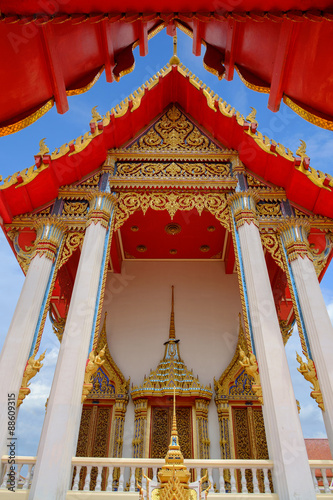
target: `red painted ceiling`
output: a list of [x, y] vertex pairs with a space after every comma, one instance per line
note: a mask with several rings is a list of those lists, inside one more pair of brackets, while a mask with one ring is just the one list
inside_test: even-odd
[[[158, 5], [150, 0], [137, 1], [127, 0], [117, 4], [111, 1], [75, 0], [0, 0], [0, 26], [1, 48], [0, 83], [0, 128], [9, 126], [31, 115], [53, 98], [59, 112], [64, 113], [68, 108], [67, 96], [87, 85], [105, 67], [107, 81], [111, 81], [134, 65], [132, 50], [135, 43], [140, 45], [140, 56], [148, 53], [148, 38], [159, 27], [167, 27], [169, 34], [173, 33], [176, 25], [193, 37], [193, 53], [200, 56], [203, 43], [205, 48], [204, 64], [231, 81], [236, 67], [248, 84], [270, 92], [268, 107], [276, 112], [284, 95], [312, 116], [321, 118], [315, 122], [320, 126], [333, 127], [333, 59], [331, 55], [331, 43], [333, 36], [333, 10], [331, 1], [271, 0], [208, 1], [198, 0], [161, 0]], [[12, 128], [2, 128], [1, 134], [12, 133]]]

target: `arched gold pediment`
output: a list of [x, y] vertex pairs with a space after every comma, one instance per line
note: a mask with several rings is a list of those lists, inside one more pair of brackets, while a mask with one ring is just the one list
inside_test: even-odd
[[249, 354], [244, 331], [241, 321], [241, 315], [239, 315], [239, 333], [237, 346], [233, 358], [218, 380], [214, 380], [214, 387], [216, 395], [216, 399], [225, 399], [226, 402], [234, 399], [249, 400], [255, 400], [257, 397], [252, 387], [252, 381], [240, 364], [239, 359], [239, 348], [241, 348], [248, 357]]
[[110, 353], [107, 341], [106, 330], [106, 321], [107, 313], [105, 313], [104, 323], [97, 343], [96, 352], [99, 352], [106, 345], [104, 358], [105, 360], [102, 366], [96, 372], [92, 380], [93, 387], [87, 397], [90, 399], [113, 399], [120, 396], [127, 397], [129, 388], [130, 379], [127, 381], [119, 368], [113, 359]]

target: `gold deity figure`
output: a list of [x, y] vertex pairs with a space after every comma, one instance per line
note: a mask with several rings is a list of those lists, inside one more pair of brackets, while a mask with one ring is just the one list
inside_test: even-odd
[[40, 362], [44, 360], [46, 351], [44, 351], [36, 361], [35, 358], [35, 354], [30, 357], [27, 363], [22, 380], [22, 387], [28, 387], [29, 384], [31, 379], [32, 378], [38, 373], [43, 365], [43, 364]]

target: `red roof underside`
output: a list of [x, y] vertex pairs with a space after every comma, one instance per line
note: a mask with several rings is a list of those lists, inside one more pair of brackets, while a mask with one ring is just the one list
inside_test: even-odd
[[[230, 81], [233, 77], [235, 64], [249, 83], [270, 89], [269, 108], [277, 112], [282, 95], [288, 96], [308, 111], [333, 123], [333, 59], [331, 55], [331, 42], [333, 38], [332, 8], [331, 1], [272, 0], [264, 2], [257, 0], [246, 0], [238, 2], [191, 0], [160, 0], [156, 13], [156, 2], [128, 0], [116, 5], [110, 1], [76, 0], [44, 1], [0, 0], [0, 28], [2, 63], [0, 67], [0, 128], [18, 121], [30, 115], [54, 96], [59, 113], [65, 112], [68, 108], [66, 91], [81, 88], [88, 84], [104, 65], [107, 79], [111, 82], [114, 76], [131, 67], [134, 61], [132, 53], [133, 42], [139, 42], [141, 56], [148, 53], [148, 33], [161, 25], [168, 26], [171, 34], [173, 22], [180, 23], [193, 34], [193, 52], [198, 56], [201, 51], [201, 41], [205, 41], [206, 51], [204, 62], [219, 72], [223, 71], [221, 61], [225, 66], [225, 77]], [[43, 18], [36, 23], [32, 22], [34, 14]], [[237, 12], [239, 17], [229, 16], [225, 13]], [[261, 16], [262, 12], [269, 12], [273, 17]], [[95, 16], [87, 19], [81, 13]], [[109, 13], [108, 17], [102, 18], [101, 13]], [[124, 15], [119, 15], [119, 5]], [[53, 17], [51, 22], [43, 22]], [[69, 14], [74, 17], [68, 21]]]
[[0, 190], [0, 213], [5, 223], [10, 223], [13, 216], [29, 212], [49, 203], [56, 198], [60, 187], [77, 182], [100, 167], [105, 160], [109, 149], [121, 147], [161, 114], [170, 103], [177, 103], [203, 128], [222, 144], [239, 152], [239, 157], [248, 169], [267, 182], [284, 188], [290, 201], [314, 213], [333, 218], [333, 195], [330, 189], [326, 190], [315, 185], [302, 173], [296, 170], [294, 164], [279, 155], [269, 154], [262, 150], [237, 122], [235, 117], [227, 117], [208, 107], [206, 97], [190, 83], [188, 78], [182, 76], [175, 66], [172, 71], [160, 79], [159, 83], [145, 93], [138, 108], [133, 112], [129, 109], [124, 116], [115, 119], [112, 114], [110, 123], [99, 136], [95, 137], [82, 152], [75, 154], [68, 154], [55, 160], [30, 183], [21, 186], [17, 184], [5, 189]]

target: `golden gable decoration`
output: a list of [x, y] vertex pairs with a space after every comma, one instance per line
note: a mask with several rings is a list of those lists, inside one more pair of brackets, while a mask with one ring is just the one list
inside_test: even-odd
[[206, 136], [174, 105], [148, 130], [148, 132], [135, 141], [127, 150], [132, 152], [137, 151], [144, 151], [148, 149], [173, 151], [190, 151], [197, 150], [201, 152], [220, 152], [224, 151], [220, 148]]
[[107, 311], [105, 314], [103, 326], [99, 337], [95, 351], [100, 352], [105, 346], [104, 362], [94, 375], [92, 382], [92, 388], [87, 397], [87, 399], [113, 399], [121, 397], [124, 398], [128, 398], [128, 394], [130, 379], [127, 381], [122, 373], [114, 361], [110, 353], [108, 346], [106, 334], [106, 327]]

